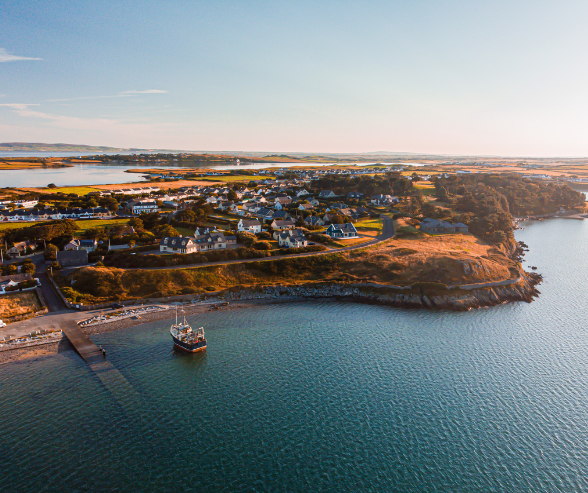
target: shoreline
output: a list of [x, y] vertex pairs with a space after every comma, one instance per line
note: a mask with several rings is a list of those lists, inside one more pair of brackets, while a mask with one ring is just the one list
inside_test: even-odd
[[[524, 273], [518, 281], [514, 284], [466, 290], [451, 290], [434, 293], [422, 289], [401, 292], [382, 286], [363, 286], [363, 290], [356, 286], [338, 284], [327, 286], [273, 286], [246, 288], [235, 290], [226, 290], [217, 294], [206, 296], [204, 301], [221, 303], [229, 301], [229, 306], [220, 306], [212, 304], [191, 304], [189, 298], [177, 301], [187, 303], [181, 306], [186, 316], [209, 311], [232, 310], [264, 305], [300, 302], [315, 300], [332, 300], [356, 303], [379, 304], [397, 308], [422, 309], [441, 311], [468, 311], [475, 308], [497, 306], [505, 303], [520, 301], [531, 302], [540, 292], [535, 288], [541, 281], [540, 276]], [[38, 360], [73, 349], [66, 336], [58, 340], [31, 346], [10, 348], [0, 351], [0, 366], [11, 363]], [[175, 314], [171, 308], [142, 315], [140, 319], [127, 318], [81, 328], [88, 335], [106, 333], [172, 318]]]

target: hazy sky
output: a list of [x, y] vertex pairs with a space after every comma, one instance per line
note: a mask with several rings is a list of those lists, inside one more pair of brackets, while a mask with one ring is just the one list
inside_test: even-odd
[[58, 0], [30, 2], [0, 0], [0, 141], [59, 142], [110, 146], [212, 150], [343, 152], [383, 151], [543, 156], [588, 156], [588, 1], [418, 1], [273, 0], [269, 1], [148, 1]]

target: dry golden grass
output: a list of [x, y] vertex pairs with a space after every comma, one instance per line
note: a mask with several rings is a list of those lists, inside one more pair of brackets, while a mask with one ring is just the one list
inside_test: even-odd
[[181, 294], [203, 293], [221, 289], [281, 284], [302, 284], [310, 282], [366, 282], [393, 285], [408, 286], [421, 282], [454, 285], [499, 281], [514, 278], [519, 271], [518, 265], [501, 249], [483, 242], [470, 235], [450, 235], [428, 236], [422, 235], [413, 239], [392, 239], [373, 247], [341, 253], [281, 259], [264, 262], [241, 263], [180, 269], [150, 270], [127, 270], [103, 267], [87, 267], [76, 272], [76, 292], [67, 287], [64, 293], [86, 303], [95, 303], [107, 300], [173, 296]]
[[[129, 183], [121, 184], [97, 185], [92, 187], [101, 190], [118, 190], [128, 188], [137, 188], [158, 187], [162, 190], [175, 189], [186, 186], [186, 187], [197, 186], [210, 186], [216, 184], [210, 181], [188, 180], [177, 180], [169, 182], [149, 182]], [[218, 184], [222, 184], [220, 181]]]
[[0, 319], [8, 319], [15, 316], [36, 313], [42, 309], [41, 305], [37, 296], [34, 292], [25, 292], [21, 293], [15, 293], [5, 294], [0, 296]]

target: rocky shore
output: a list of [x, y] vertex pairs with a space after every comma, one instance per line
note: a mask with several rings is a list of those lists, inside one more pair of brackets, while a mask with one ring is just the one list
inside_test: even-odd
[[[492, 283], [450, 287], [427, 283], [405, 287], [371, 283], [367, 284], [351, 284], [319, 283], [289, 286], [285, 285], [246, 287], [233, 288], [219, 292], [198, 296], [190, 295], [175, 297], [174, 301], [189, 301], [229, 302], [228, 306], [220, 307], [209, 304], [190, 303], [183, 306], [184, 312], [189, 315], [217, 309], [238, 309], [254, 305], [323, 299], [382, 304], [395, 307], [458, 311], [464, 311], [476, 308], [495, 306], [508, 302], [522, 301], [531, 302], [540, 292], [535, 288], [541, 281], [541, 275], [521, 271], [521, 276], [515, 279]], [[22, 347], [0, 352], [0, 364], [26, 359], [36, 359], [54, 354], [71, 348], [65, 336], [63, 340], [48, 344], [29, 347]], [[172, 314], [169, 309], [145, 314], [138, 321], [130, 318], [90, 326], [83, 329], [89, 334], [103, 333], [170, 318]]]
[[539, 293], [535, 286], [541, 282], [541, 276], [535, 274], [523, 273], [520, 277], [509, 282], [489, 283], [489, 287], [442, 287], [429, 283], [407, 287], [396, 287], [374, 284], [308, 284], [297, 286], [273, 286], [231, 289], [202, 297], [202, 301], [226, 301], [230, 302], [256, 300], [285, 301], [324, 298], [328, 298], [383, 304], [396, 307], [459, 311], [469, 310], [475, 308], [494, 306], [507, 302], [520, 301], [531, 302]]

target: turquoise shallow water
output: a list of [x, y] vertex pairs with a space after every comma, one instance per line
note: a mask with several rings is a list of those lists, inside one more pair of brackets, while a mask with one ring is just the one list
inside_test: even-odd
[[206, 354], [184, 355], [173, 352], [166, 321], [93, 337], [104, 347], [115, 370], [96, 376], [71, 350], [43, 360], [0, 367], [0, 490], [5, 491], [170, 491], [226, 492], [272, 491], [525, 492], [588, 491], [588, 334], [586, 318], [586, 253], [588, 222], [556, 220], [533, 224], [517, 234], [532, 247], [525, 264], [537, 265], [546, 278], [540, 299], [531, 304], [520, 303], [463, 313], [413, 311], [361, 304], [330, 302], [307, 302], [210, 313], [188, 321], [206, 327], [209, 348]]

